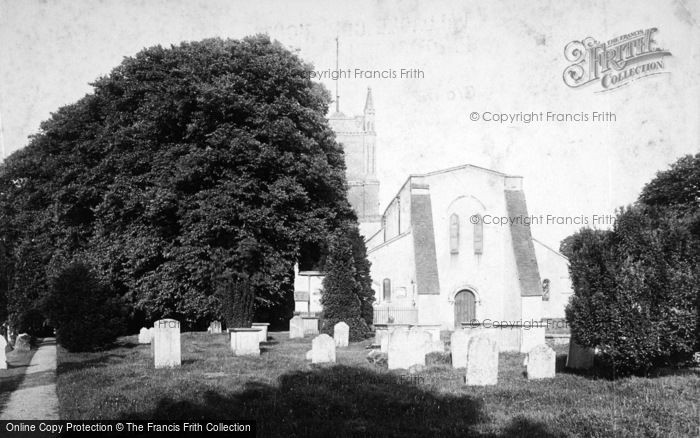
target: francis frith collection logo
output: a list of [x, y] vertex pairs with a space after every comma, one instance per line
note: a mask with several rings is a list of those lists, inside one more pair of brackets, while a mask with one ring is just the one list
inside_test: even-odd
[[618, 36], [605, 42], [599, 42], [590, 36], [580, 41], [572, 41], [566, 45], [564, 52], [567, 60], [572, 63], [564, 70], [563, 79], [566, 85], [572, 88], [576, 88], [588, 85], [594, 85], [601, 88], [596, 92], [610, 91], [627, 85], [635, 80], [663, 73], [668, 73], [664, 58], [671, 55], [670, 51], [658, 47], [654, 38], [657, 28], [649, 28]]

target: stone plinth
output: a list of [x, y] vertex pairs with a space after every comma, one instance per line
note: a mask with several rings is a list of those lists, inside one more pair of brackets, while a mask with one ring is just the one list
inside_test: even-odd
[[269, 323], [252, 323], [252, 328], [259, 330], [259, 334], [260, 342], [267, 342], [268, 335], [268, 331]]
[[319, 334], [319, 318], [312, 316], [302, 316], [304, 331], [304, 336], [309, 335], [315, 335]]
[[260, 354], [259, 344], [260, 340], [260, 330], [257, 328], [234, 328], [229, 330], [230, 336], [231, 350], [235, 356], [259, 356]]

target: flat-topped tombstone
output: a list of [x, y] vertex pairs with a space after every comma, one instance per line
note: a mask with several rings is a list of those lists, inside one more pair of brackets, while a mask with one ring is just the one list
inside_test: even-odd
[[138, 343], [141, 344], [147, 344], [151, 343], [152, 331], [148, 331], [150, 330], [144, 326], [142, 329], [141, 327], [138, 337]]
[[304, 321], [301, 316], [296, 315], [292, 318], [289, 323], [289, 329], [290, 339], [304, 338]]
[[567, 357], [566, 366], [567, 368], [584, 370], [592, 368], [594, 364], [595, 353], [593, 349], [583, 347], [578, 344], [571, 338], [569, 346], [569, 352]]
[[388, 338], [387, 352], [388, 356], [387, 362], [389, 370], [402, 368], [407, 369], [410, 367], [410, 346], [408, 338], [409, 332], [408, 327], [397, 327], [390, 331]]
[[334, 338], [336, 347], [347, 347], [349, 344], [349, 327], [346, 323], [341, 321], [334, 325]]
[[259, 330], [259, 338], [260, 342], [267, 342], [268, 335], [268, 331], [269, 323], [252, 323], [252, 328]]
[[30, 351], [31, 347], [31, 336], [26, 333], [18, 335], [15, 341], [14, 349], [17, 351]]
[[222, 323], [219, 321], [212, 321], [209, 326], [208, 331], [209, 333], [214, 334], [218, 334], [222, 333]]
[[466, 368], [467, 360], [468, 340], [474, 336], [467, 330], [462, 329], [460, 330], [455, 330], [451, 336], [451, 359], [453, 368]]
[[383, 353], [388, 353], [389, 339], [390, 337], [387, 331], [387, 335], [382, 337], [381, 340], [380, 347], [380, 351]]
[[6, 353], [7, 341], [6, 341], [4, 336], [0, 335], [0, 369], [6, 369], [8, 368], [6, 359]]
[[528, 353], [527, 360], [527, 375], [528, 379], [543, 379], [555, 377], [556, 359], [556, 352], [544, 343], [535, 347]]
[[311, 357], [312, 363], [335, 363], [336, 359], [336, 347], [335, 340], [326, 334], [322, 334], [312, 339], [312, 353]]
[[425, 366], [425, 356], [429, 350], [432, 340], [431, 335], [418, 327], [414, 327], [409, 330], [403, 327], [394, 330], [389, 336], [388, 349], [388, 363], [389, 369], [408, 369], [412, 366], [417, 365]]
[[304, 327], [304, 335], [315, 335], [319, 334], [319, 318], [314, 316], [302, 316]]
[[468, 340], [466, 371], [466, 385], [474, 386], [493, 385], [497, 384], [498, 370], [499, 351], [497, 343], [483, 336], [475, 336]]
[[230, 340], [232, 352], [237, 356], [259, 356], [260, 354], [259, 344], [260, 340], [259, 330], [256, 328], [234, 328], [229, 330], [231, 338]]
[[181, 366], [181, 351], [180, 328], [180, 324], [177, 320], [171, 319], [162, 319], [154, 323], [153, 331], [152, 346], [155, 368], [176, 367]]
[[416, 326], [409, 328], [409, 341], [411, 348], [412, 365], [416, 365], [425, 366], [425, 358], [426, 354], [432, 351], [431, 348], [433, 344], [433, 338], [430, 332], [426, 331], [423, 328]]

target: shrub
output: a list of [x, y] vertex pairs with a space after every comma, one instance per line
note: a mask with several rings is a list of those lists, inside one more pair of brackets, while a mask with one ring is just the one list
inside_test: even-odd
[[363, 306], [361, 297], [363, 293], [363, 289], [357, 279], [356, 263], [353, 254], [353, 244], [351, 236], [346, 230], [341, 230], [335, 234], [330, 243], [329, 254], [325, 268], [325, 274], [321, 296], [321, 303], [323, 307], [323, 320], [321, 331], [332, 336], [334, 324], [342, 321], [348, 324], [350, 330], [349, 337], [351, 341], [357, 341], [365, 339], [369, 332], [369, 327], [363, 316]]
[[50, 321], [56, 328], [57, 342], [70, 351], [92, 351], [106, 347], [124, 332], [124, 319], [118, 304], [105, 286], [101, 284], [93, 272], [85, 265], [81, 263], [73, 263], [62, 269], [51, 281], [49, 294], [44, 303], [46, 313]]
[[680, 364], [688, 360], [698, 345], [698, 300], [700, 296], [700, 278], [698, 250], [700, 243], [688, 225], [687, 216], [680, 211], [639, 204], [618, 213], [613, 231], [582, 230], [567, 240], [572, 282], [575, 292], [566, 311], [573, 338], [584, 347], [599, 347], [601, 363], [615, 375], [645, 373], [657, 366]]

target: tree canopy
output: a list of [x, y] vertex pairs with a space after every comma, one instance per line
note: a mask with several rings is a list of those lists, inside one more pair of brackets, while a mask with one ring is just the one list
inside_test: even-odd
[[574, 338], [582, 345], [600, 348], [602, 362], [619, 374], [643, 372], [660, 365], [681, 363], [700, 347], [700, 238], [698, 223], [698, 203], [700, 199], [700, 155], [683, 157], [668, 170], [660, 173], [646, 186], [635, 204], [618, 212], [613, 230], [607, 231], [584, 229], [566, 239], [561, 248], [569, 258], [572, 283], [575, 292], [566, 311]]
[[216, 292], [223, 274], [229, 284], [243, 284], [255, 293], [257, 306], [278, 303], [291, 286], [294, 265], [302, 242], [322, 243], [342, 223], [356, 220], [346, 199], [344, 156], [325, 118], [330, 100], [325, 88], [310, 81], [312, 66], [265, 35], [237, 40], [211, 39], [165, 48], [156, 45], [126, 59], [108, 75], [94, 82], [94, 92], [54, 113], [25, 148], [8, 157], [0, 169], [0, 231], [11, 262], [8, 307], [15, 324], [30, 326], [35, 302], [48, 293], [51, 271], [56, 272], [58, 260], [69, 262], [77, 258], [89, 265], [110, 290], [132, 309], [132, 318], [176, 317], [189, 326], [222, 316]]

